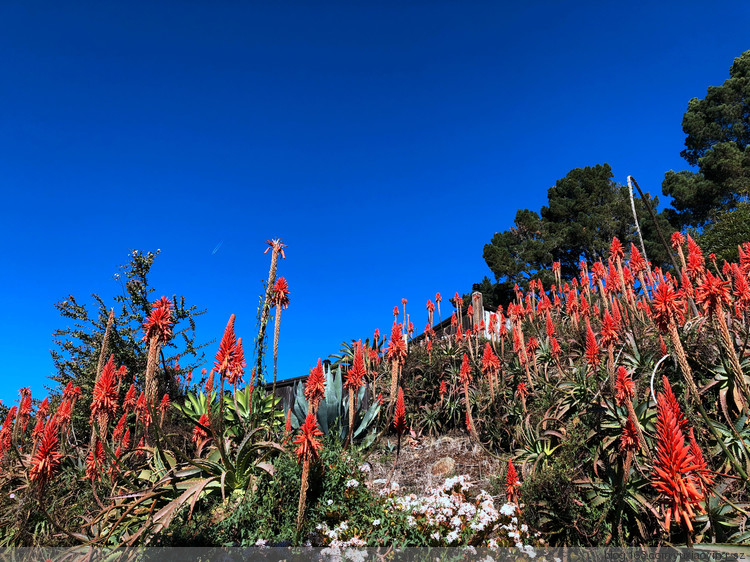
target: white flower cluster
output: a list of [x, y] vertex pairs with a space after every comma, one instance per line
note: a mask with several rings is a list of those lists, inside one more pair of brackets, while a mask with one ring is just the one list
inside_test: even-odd
[[424, 535], [431, 538], [434, 546], [453, 546], [470, 542], [475, 544], [480, 543], [487, 546], [510, 546], [514, 544], [529, 556], [535, 556], [533, 548], [528, 545], [532, 538], [526, 525], [518, 526], [517, 505], [508, 503], [496, 509], [492, 496], [482, 489], [473, 501], [467, 501], [466, 492], [473, 486], [467, 476], [461, 475], [447, 479], [440, 487], [429, 491], [425, 497], [412, 494], [405, 496], [395, 496], [392, 487], [381, 490], [380, 494], [388, 496], [387, 505], [391, 510], [407, 514], [407, 525], [418, 528]]
[[349, 479], [345, 484], [346, 487], [349, 488], [355, 488], [359, 486], [359, 482], [355, 479]]
[[316, 529], [327, 539], [326, 543], [333, 549], [331, 553], [335, 553], [338, 549], [346, 547], [363, 547], [367, 546], [366, 541], [361, 538], [356, 534], [348, 538], [344, 538], [349, 530], [348, 522], [342, 521], [331, 530], [325, 522], [316, 525]]

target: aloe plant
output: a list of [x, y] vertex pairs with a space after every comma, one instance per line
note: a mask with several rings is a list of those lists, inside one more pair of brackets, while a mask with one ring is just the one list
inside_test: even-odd
[[[339, 367], [334, 374], [329, 368], [326, 373], [326, 390], [324, 399], [320, 403], [317, 414], [318, 427], [327, 435], [336, 435], [343, 444], [347, 436], [348, 428], [347, 424], [349, 407], [348, 398], [343, 389], [343, 376]], [[352, 440], [359, 442], [361, 447], [366, 448], [374, 442], [377, 434], [375, 424], [380, 408], [379, 402], [374, 401], [366, 410], [363, 406], [367, 385], [360, 387], [357, 394], [355, 418]], [[290, 421], [292, 427], [295, 431], [303, 424], [308, 412], [308, 403], [304, 395], [304, 386], [298, 382], [295, 386], [294, 394], [295, 398], [291, 411]]]

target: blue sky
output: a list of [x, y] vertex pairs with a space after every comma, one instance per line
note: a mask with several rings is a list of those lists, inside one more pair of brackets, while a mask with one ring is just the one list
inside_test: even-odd
[[219, 338], [231, 312], [237, 314], [237, 335], [252, 340], [258, 294], [269, 269], [264, 240], [280, 237], [289, 247], [278, 272], [289, 281], [291, 306], [282, 315], [279, 369], [282, 377], [302, 375], [346, 340], [390, 329], [392, 308], [405, 298], [418, 330], [426, 323], [425, 301], [440, 291], [446, 298], [491, 274], [482, 258], [483, 245], [511, 224], [517, 208], [540, 209], [549, 187], [572, 168], [609, 162], [618, 182], [633, 174], [643, 188], [660, 195], [664, 171], [686, 167], [679, 155], [684, 139], [680, 123], [690, 97], [704, 97], [707, 87], [724, 82], [733, 59], [749, 48], [750, 6], [745, 2], [671, 2], [649, 3], [593, 2], [72, 2], [5, 2], [0, 5], [0, 174], [4, 202], [0, 207], [0, 246], [4, 260], [0, 280], [0, 354], [5, 372], [0, 380], [0, 396], [7, 404], [25, 384], [39, 397], [51, 368], [52, 330], [66, 325], [52, 305], [72, 293], [84, 302], [92, 291], [109, 298], [119, 287], [112, 277], [132, 249], [161, 250], [151, 275], [158, 296], [178, 293], [208, 312], [199, 319], [198, 339]]

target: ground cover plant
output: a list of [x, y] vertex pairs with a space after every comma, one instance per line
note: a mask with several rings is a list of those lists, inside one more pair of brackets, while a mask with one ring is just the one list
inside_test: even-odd
[[[250, 356], [230, 317], [211, 366], [199, 380], [164, 358], [180, 319], [170, 298], [152, 300], [128, 369], [108, 350], [122, 328], [111, 315], [100, 337], [87, 342], [92, 387], [84, 389], [72, 379], [41, 402], [22, 388], [17, 404], [3, 410], [0, 432], [0, 545], [260, 545], [283, 544], [325, 546], [514, 546], [530, 554], [537, 545], [642, 545], [750, 542], [748, 519], [750, 339], [750, 242], [741, 246], [735, 264], [705, 257], [695, 240], [678, 232], [670, 238], [678, 266], [669, 272], [650, 265], [634, 245], [627, 249], [615, 237], [604, 260], [580, 263], [577, 277], [563, 280], [558, 263], [549, 264], [554, 283], [531, 282], [527, 290], [516, 287], [512, 303], [486, 312], [478, 296], [454, 295], [450, 317], [439, 292], [426, 306], [427, 326], [417, 335], [403, 300], [393, 311], [392, 332], [345, 344], [332, 369], [312, 357], [310, 374], [288, 403], [275, 396], [280, 311], [291, 303], [290, 284], [275, 275], [284, 246], [279, 240], [268, 241], [272, 264], [258, 313], [258, 333]], [[447, 434], [464, 440], [496, 468], [479, 487], [476, 478], [449, 469], [429, 487], [407, 489], [400, 467], [418, 443]], [[265, 330], [274, 312], [273, 375], [265, 369]]]

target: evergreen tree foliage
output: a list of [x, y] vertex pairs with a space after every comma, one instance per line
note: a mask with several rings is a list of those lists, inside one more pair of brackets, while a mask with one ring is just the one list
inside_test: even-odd
[[[729, 71], [730, 77], [720, 86], [710, 86], [704, 99], [691, 99], [681, 125], [686, 135], [685, 148], [681, 153], [690, 166], [697, 167], [697, 171], [668, 171], [662, 185], [663, 193], [672, 197], [673, 209], [668, 210], [669, 219], [678, 228], [693, 227], [709, 231], [724, 218], [723, 214], [733, 210], [750, 195], [750, 50], [735, 59]], [[728, 248], [745, 240], [726, 240], [725, 244]]]
[[[126, 381], [133, 382], [142, 389], [149, 345], [143, 341], [143, 325], [151, 310], [151, 302], [160, 296], [149, 284], [148, 275], [158, 253], [131, 251], [128, 264], [122, 266], [114, 278], [121, 283], [122, 293], [114, 297], [114, 305], [109, 305], [97, 294], [92, 294], [93, 303], [82, 304], [72, 295], [54, 305], [69, 325], [53, 332], [55, 347], [50, 351], [56, 371], [50, 378], [59, 385], [49, 389], [52, 396], [60, 395], [68, 382], [81, 387], [84, 399], [90, 400], [97, 375], [96, 371], [110, 309], [114, 308], [114, 322], [109, 335], [108, 354], [114, 354], [115, 365], [128, 367]], [[197, 309], [195, 305], [187, 306], [184, 297], [173, 296], [174, 337], [161, 351], [161, 387], [174, 397], [179, 393], [173, 379], [181, 373], [185, 374], [204, 363], [204, 353], [200, 350], [208, 344], [195, 345], [195, 318], [206, 311]], [[78, 423], [88, 423], [83, 418], [88, 407], [77, 409]], [[175, 370], [178, 363], [181, 370]]]
[[[639, 243], [631, 208], [628, 187], [614, 182], [611, 167], [606, 163], [591, 167], [575, 168], [548, 190], [548, 205], [543, 207], [540, 214], [527, 209], [517, 211], [513, 227], [495, 234], [491, 242], [484, 247], [483, 256], [500, 286], [490, 290], [492, 305], [503, 304], [511, 300], [515, 284], [526, 288], [529, 279], [539, 279], [547, 286], [554, 282], [551, 266], [554, 261], [560, 261], [563, 279], [578, 275], [579, 262], [584, 259], [590, 262], [607, 259], [612, 238], [616, 236], [627, 248], [630, 242]], [[644, 201], [637, 197], [635, 203], [648, 257], [655, 265], [664, 265], [668, 259], [666, 250], [659, 241], [655, 226], [648, 213]], [[656, 216], [663, 231], [668, 233], [671, 227], [662, 213]], [[488, 279], [474, 286], [474, 290], [488, 289]], [[649, 198], [650, 207], [657, 208], [658, 200]]]

